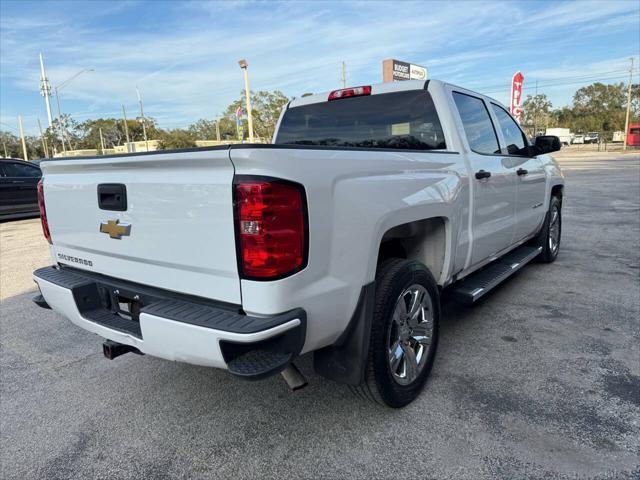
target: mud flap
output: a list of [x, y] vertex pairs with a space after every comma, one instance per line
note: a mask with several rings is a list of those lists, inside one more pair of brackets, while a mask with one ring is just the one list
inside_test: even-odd
[[364, 376], [368, 358], [372, 318], [373, 314], [375, 294], [375, 281], [362, 287], [356, 308], [347, 328], [334, 344], [314, 352], [313, 363], [316, 373], [336, 382], [354, 385], [358, 385], [364, 381]]

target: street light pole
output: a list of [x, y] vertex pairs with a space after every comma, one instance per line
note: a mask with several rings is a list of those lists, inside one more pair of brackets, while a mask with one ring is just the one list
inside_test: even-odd
[[147, 152], [149, 151], [149, 148], [145, 122], [144, 110], [142, 97], [139, 91], [138, 87], [136, 87], [136, 90], [140, 106], [140, 110], [141, 114], [143, 131], [143, 135], [145, 143], [145, 147]]
[[249, 135], [249, 139], [250, 143], [254, 143], [253, 128], [252, 109], [251, 105], [250, 96], [249, 80], [248, 75], [248, 64], [245, 59], [241, 59], [238, 63], [244, 73], [245, 92], [248, 122]]

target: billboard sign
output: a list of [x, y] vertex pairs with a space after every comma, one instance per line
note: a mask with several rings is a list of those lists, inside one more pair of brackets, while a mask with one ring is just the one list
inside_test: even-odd
[[383, 61], [383, 82], [388, 82], [410, 80], [427, 80], [427, 68], [422, 66], [413, 64], [406, 62], [393, 59], [388, 59]]
[[511, 104], [510, 109], [513, 116], [520, 124], [521, 122], [522, 110], [520, 105], [522, 94], [522, 90], [524, 78], [523, 74], [518, 70], [513, 76], [512, 80], [511, 91]]

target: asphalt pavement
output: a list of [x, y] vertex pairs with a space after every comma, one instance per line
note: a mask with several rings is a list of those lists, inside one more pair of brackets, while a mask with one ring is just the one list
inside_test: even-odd
[[102, 358], [100, 338], [78, 328], [54, 312], [38, 308], [29, 301], [35, 292], [30, 272], [50, 262], [38, 219], [0, 223], [0, 477], [4, 479], [47, 478], [417, 478], [426, 479], [555, 478], [638, 479], [640, 470], [640, 156], [587, 152], [559, 155], [567, 178], [561, 251], [554, 265], [530, 264], [476, 306], [468, 309], [448, 302], [444, 307], [438, 356], [428, 385], [417, 401], [400, 411], [383, 408], [354, 397], [348, 389], [313, 374], [309, 357], [298, 362], [310, 381], [308, 388], [292, 393], [279, 376], [259, 382], [243, 382], [222, 371], [129, 354], [111, 361]]

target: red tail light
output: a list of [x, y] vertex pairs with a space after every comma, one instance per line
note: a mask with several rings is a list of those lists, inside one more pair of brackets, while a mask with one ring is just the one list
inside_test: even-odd
[[43, 188], [43, 181], [41, 178], [37, 185], [37, 194], [40, 213], [41, 222], [44, 235], [47, 241], [51, 244], [52, 242], [47, 219], [45, 206], [45, 202]]
[[329, 101], [343, 98], [361, 96], [371, 95], [371, 86], [361, 86], [357, 87], [354, 87], [332, 91], [329, 95], [328, 99]]
[[305, 267], [307, 259], [307, 237], [305, 192], [301, 185], [281, 180], [259, 177], [236, 177], [235, 186], [235, 209], [239, 264], [243, 278], [259, 280], [273, 280], [290, 275]]

